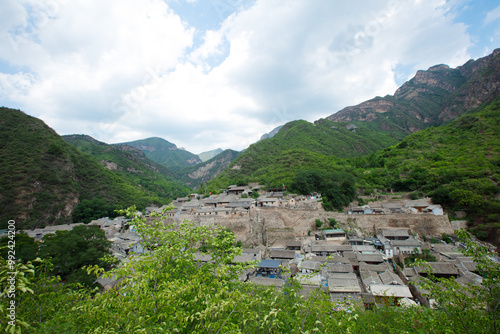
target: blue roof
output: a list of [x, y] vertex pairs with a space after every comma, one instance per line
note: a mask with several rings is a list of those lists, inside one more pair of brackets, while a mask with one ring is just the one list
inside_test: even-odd
[[278, 268], [282, 261], [280, 260], [261, 260], [260, 264], [259, 262], [259, 267], [262, 268]]

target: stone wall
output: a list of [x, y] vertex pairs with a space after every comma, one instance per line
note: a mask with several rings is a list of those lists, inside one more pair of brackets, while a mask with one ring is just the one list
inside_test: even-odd
[[381, 215], [351, 215], [335, 212], [327, 212], [323, 210], [272, 208], [268, 208], [257, 208], [251, 209], [249, 214], [222, 216], [196, 216], [184, 215], [179, 219], [193, 220], [202, 225], [218, 224], [230, 228], [235, 234], [237, 240], [241, 240], [245, 245], [254, 245], [265, 244], [270, 247], [284, 247], [286, 241], [295, 239], [300, 240], [307, 239], [308, 232], [315, 230], [315, 219], [335, 218], [339, 224], [338, 228], [342, 228], [348, 232], [356, 232], [366, 236], [373, 236], [380, 228], [404, 227], [409, 228], [415, 234], [432, 236], [444, 233], [453, 234], [453, 229], [447, 216], [436, 216], [428, 214], [403, 214]]

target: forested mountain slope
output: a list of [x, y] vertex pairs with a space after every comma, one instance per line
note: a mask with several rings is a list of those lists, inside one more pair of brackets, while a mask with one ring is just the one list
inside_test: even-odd
[[357, 167], [356, 172], [359, 188], [366, 193], [372, 193], [376, 189], [415, 192], [415, 197], [430, 196], [434, 202], [442, 204], [452, 212], [464, 209], [468, 214], [471, 226], [478, 236], [499, 244], [500, 228], [500, 117], [500, 98], [491, 103], [484, 105], [475, 112], [467, 114], [446, 125], [429, 128], [411, 135], [397, 145], [368, 156], [351, 160], [351, 163]]
[[175, 176], [180, 180], [193, 189], [197, 189], [203, 184], [211, 180], [217, 176], [229, 166], [241, 153], [233, 150], [226, 150], [209, 160], [194, 166], [184, 167], [175, 172]]
[[103, 167], [100, 163], [64, 141], [59, 135], [42, 121], [17, 110], [1, 107], [0, 112], [0, 215], [2, 227], [6, 226], [8, 220], [15, 220], [18, 229], [73, 222], [72, 215], [79, 204], [83, 201], [100, 200], [111, 207], [131, 205], [137, 203], [140, 207], [155, 203], [160, 203], [161, 199], [157, 195], [131, 182], [127, 179]]
[[164, 139], [156, 137], [150, 138], [123, 143], [122, 144], [128, 145], [142, 150], [148, 158], [169, 168], [175, 170], [187, 166], [195, 165], [202, 162], [200, 158], [196, 155], [183, 149], [179, 149], [175, 144], [171, 143]]
[[283, 126], [275, 136], [253, 144], [246, 150], [222, 173], [211, 183], [211, 189], [239, 183], [258, 182], [272, 186], [281, 187], [283, 183], [289, 183], [297, 170], [315, 168], [331, 170], [339, 158], [355, 157], [369, 154], [399, 142], [387, 133], [371, 129], [366, 125], [360, 122], [342, 123], [335, 123], [323, 118], [313, 124], [303, 120], [290, 122]]
[[166, 167], [147, 158], [145, 154], [140, 150], [131, 146], [118, 144], [116, 145], [111, 145], [98, 141], [91, 137], [86, 135], [66, 135], [63, 139], [83, 152], [90, 155], [106, 168], [129, 180], [133, 184], [152, 193], [166, 200], [174, 199], [183, 196], [189, 192], [189, 189], [181, 182], [174, 177], [172, 172]]

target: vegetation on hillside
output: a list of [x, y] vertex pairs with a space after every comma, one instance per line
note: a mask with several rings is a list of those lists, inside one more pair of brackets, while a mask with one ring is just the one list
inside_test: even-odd
[[296, 121], [288, 123], [284, 126], [280, 130], [274, 137], [260, 141], [252, 145], [246, 150], [233, 162], [229, 168], [208, 184], [209, 191], [215, 191], [230, 184], [242, 184], [252, 182], [257, 182], [272, 187], [280, 187], [284, 184], [289, 185], [295, 175], [295, 171], [318, 168], [328, 171], [334, 171], [344, 168], [339, 167], [339, 158], [354, 157], [362, 156], [397, 143], [396, 139], [390, 137], [388, 133], [373, 130], [367, 125], [361, 122], [345, 123], [336, 123], [322, 119], [313, 124], [305, 121]]
[[[158, 197], [160, 202], [167, 203], [176, 198], [184, 196], [191, 191], [185, 185], [174, 177], [168, 168], [147, 158], [141, 150], [125, 145], [110, 145], [96, 140], [88, 136], [82, 135], [71, 135], [62, 137], [66, 142], [74, 146], [80, 151], [89, 155], [94, 159], [102, 164], [113, 165], [112, 167], [107, 167], [114, 173], [125, 179], [137, 187], [145, 191]], [[74, 222], [87, 222], [95, 218], [97, 212], [91, 217], [80, 217], [82, 212], [89, 211], [90, 208], [96, 207], [96, 203], [85, 203], [82, 201], [80, 210], [77, 211], [78, 215], [73, 215]], [[107, 206], [101, 205], [102, 211], [110, 210]]]
[[82, 267], [92, 265], [99, 265], [104, 267], [108, 266], [103, 259], [106, 255], [111, 255], [111, 241], [107, 240], [104, 231], [95, 225], [89, 226], [79, 225], [68, 231], [57, 231], [53, 234], [47, 234], [43, 237], [43, 241], [35, 254], [41, 258], [50, 259], [51, 263], [50, 271], [52, 275], [59, 276], [65, 281], [83, 284], [90, 287], [94, 285], [95, 277], [88, 274]]
[[451, 123], [443, 126], [424, 130], [409, 136], [399, 144], [370, 155], [352, 160], [358, 180], [358, 187], [367, 195], [377, 190], [412, 191], [417, 197], [430, 196], [435, 203], [441, 204], [451, 211], [465, 210], [469, 215], [472, 230], [483, 239], [489, 238], [490, 241], [498, 241], [500, 226], [500, 203], [498, 199], [500, 175], [500, 99], [474, 112], [463, 116]]
[[149, 159], [167, 167], [174, 171], [185, 166], [189, 166], [200, 163], [203, 161], [196, 155], [183, 149], [179, 149], [175, 144], [171, 143], [164, 139], [156, 137], [150, 138], [123, 143], [123, 144], [131, 146], [142, 150]]
[[0, 107], [0, 228], [5, 227], [10, 219], [15, 220], [19, 229], [39, 227], [72, 222], [72, 213], [76, 206], [84, 200], [103, 199], [105, 203], [114, 207], [125, 207], [135, 203], [142, 208], [153, 203], [162, 204], [166, 199], [128, 179], [103, 167], [99, 162], [68, 144], [54, 131], [39, 119], [29, 116], [18, 110]]
[[214, 157], [206, 161], [193, 166], [189, 166], [181, 168], [175, 171], [175, 176], [180, 180], [193, 189], [198, 189], [200, 186], [214, 178], [226, 169], [241, 153], [233, 150], [228, 149], [220, 153]]
[[341, 159], [337, 154], [348, 154], [331, 152], [340, 148], [330, 143], [326, 145], [320, 138], [329, 139], [315, 132], [309, 137], [311, 127], [321, 131], [323, 123], [331, 129], [332, 124], [338, 129], [343, 127], [339, 123], [321, 122], [315, 126], [303, 121], [289, 123], [274, 137], [251, 146], [221, 175], [209, 183], [208, 190], [213, 192], [226, 187], [231, 184], [245, 184], [249, 182], [259, 182], [270, 187], [280, 188], [284, 183], [291, 191], [304, 192], [292, 182], [302, 173], [320, 170], [326, 173], [338, 172], [354, 175], [357, 185], [358, 194], [368, 194], [397, 191], [411, 192], [412, 198], [431, 197], [435, 203], [441, 204], [450, 212], [466, 211], [471, 229], [479, 238], [499, 244], [500, 230], [500, 203], [498, 198], [500, 191], [500, 109], [500, 100], [496, 100], [443, 126], [429, 128], [411, 135], [398, 144], [367, 155]]
[[301, 194], [308, 195], [314, 193], [320, 193], [322, 197], [322, 201], [324, 209], [330, 211], [334, 209], [341, 210], [352, 202], [356, 197], [355, 179], [351, 174], [344, 172], [328, 172], [318, 169], [307, 169], [309, 170], [298, 171], [295, 176], [291, 185], [291, 189]]

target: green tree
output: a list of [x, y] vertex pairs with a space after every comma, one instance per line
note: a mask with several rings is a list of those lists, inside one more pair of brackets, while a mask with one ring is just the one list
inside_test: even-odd
[[312, 194], [314, 192], [320, 191], [320, 189], [324, 189], [327, 178], [327, 174], [325, 171], [317, 169], [311, 169], [307, 170], [298, 171], [293, 179], [291, 186], [292, 188], [301, 194], [308, 195]]
[[114, 209], [113, 205], [108, 204], [105, 199], [99, 198], [95, 198], [91, 200], [83, 200], [78, 204], [73, 213], [73, 222], [77, 223], [81, 222], [85, 223], [89, 223], [90, 221], [104, 217], [116, 217], [117, 215]]
[[458, 206], [461, 206], [467, 208], [472, 208], [476, 207], [480, 205], [482, 201], [482, 197], [469, 190], [459, 189], [454, 189], [450, 194], [450, 198], [454, 201], [455, 201]]
[[[466, 254], [472, 255], [477, 262], [479, 272], [485, 277], [482, 286], [465, 291], [453, 280], [428, 281], [429, 290], [438, 303], [439, 309], [429, 309], [422, 307], [406, 308], [383, 306], [370, 310], [364, 310], [356, 305], [340, 308], [330, 300], [329, 294], [318, 289], [306, 297], [301, 294], [301, 284], [294, 278], [288, 279], [281, 289], [240, 282], [238, 278], [251, 264], [233, 264], [233, 258], [242, 250], [234, 246], [234, 236], [223, 228], [216, 226], [200, 226], [189, 222], [165, 224], [161, 218], [147, 225], [143, 219], [134, 219], [134, 224], [145, 240], [145, 245], [155, 251], [135, 256], [108, 272], [99, 266], [88, 266], [86, 271], [118, 281], [116, 288], [105, 293], [64, 283], [52, 275], [50, 260], [37, 261], [35, 276], [30, 268], [18, 270], [26, 272], [19, 288], [18, 319], [31, 324], [30, 332], [41, 333], [316, 333], [498, 333], [498, 294], [499, 264], [492, 261], [490, 253], [465, 239]], [[195, 260], [200, 242], [206, 242], [212, 260], [204, 263]], [[0, 276], [5, 292], [5, 269]], [[129, 214], [136, 209], [128, 209]]]
[[13, 240], [8, 236], [5, 236], [0, 239], [0, 256], [7, 260], [9, 248], [8, 246], [10, 241], [15, 241], [15, 253], [16, 259], [21, 261], [24, 263], [35, 260], [37, 256], [40, 245], [35, 239], [30, 237], [25, 233], [18, 233]]
[[90, 276], [81, 269], [84, 266], [95, 265], [97, 264], [106, 265], [101, 259], [106, 255], [110, 254], [110, 250], [111, 242], [107, 240], [104, 231], [97, 226], [91, 226], [79, 225], [68, 231], [58, 231], [54, 234], [48, 234], [43, 237], [43, 243], [40, 249], [39, 254], [41, 258], [51, 258], [53, 266], [52, 272], [57, 275], [61, 275], [62, 279], [67, 279], [72, 282], [79, 282], [88, 285], [92, 285], [95, 279]]
[[[478, 273], [483, 277], [481, 285], [475, 285], [469, 284], [465, 286], [460, 285], [452, 278], [437, 278], [432, 274], [432, 270], [428, 269], [428, 279], [421, 279], [422, 286], [429, 291], [428, 297], [433, 298], [436, 302], [437, 309], [446, 314], [450, 321], [456, 324], [455, 328], [457, 333], [498, 333], [500, 330], [500, 263], [494, 260], [497, 256], [497, 254], [489, 250], [486, 246], [482, 246], [473, 241], [470, 234], [463, 229], [457, 232], [460, 241], [464, 247], [462, 251], [466, 256], [470, 256], [476, 264]], [[417, 265], [423, 262], [416, 261]]]
[[315, 169], [298, 171], [295, 175], [291, 187], [298, 192], [305, 195], [308, 195], [314, 192], [318, 192], [322, 194], [323, 201], [323, 205], [326, 210], [341, 209], [352, 201], [356, 196], [356, 185], [355, 178], [349, 173], [336, 171], [332, 172], [327, 172], [323, 170]]
[[27, 294], [33, 294], [31, 279], [34, 273], [34, 266], [29, 262], [25, 264], [11, 260], [7, 260], [7, 258], [0, 257], [0, 325], [5, 332], [10, 333], [21, 333], [21, 328], [29, 328], [29, 323], [27, 323], [24, 314], [19, 314], [15, 311], [18, 305], [18, 299]]

